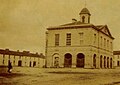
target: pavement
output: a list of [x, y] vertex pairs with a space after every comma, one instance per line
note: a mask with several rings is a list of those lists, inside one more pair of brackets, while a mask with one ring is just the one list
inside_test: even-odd
[[90, 69], [74, 68], [36, 68], [20, 67], [15, 67], [14, 69], [13, 67], [12, 73], [6, 73], [8, 72], [0, 73], [0, 85], [120, 85], [120, 69]]

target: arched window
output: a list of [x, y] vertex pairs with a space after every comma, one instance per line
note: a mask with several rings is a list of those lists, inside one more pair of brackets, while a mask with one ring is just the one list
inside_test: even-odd
[[82, 16], [82, 22], [85, 23], [85, 16]]
[[109, 68], [109, 57], [107, 57], [107, 68]]
[[102, 68], [102, 54], [100, 57], [100, 68]]
[[64, 67], [71, 67], [72, 65], [72, 55], [70, 53], [66, 53], [64, 59]]
[[59, 60], [60, 56], [58, 53], [54, 53], [56, 54], [53, 54], [53, 67], [59, 68], [57, 67], [59, 67], [59, 63], [60, 59]]
[[112, 68], [112, 58], [110, 58], [110, 68]]
[[93, 65], [95, 69], [96, 67], [96, 54], [94, 54], [93, 59]]
[[106, 56], [104, 56], [104, 68], [106, 68]]
[[76, 64], [77, 62], [76, 67], [84, 68], [85, 62], [85, 55], [83, 53], [79, 53], [78, 55], [77, 53], [77, 60]]

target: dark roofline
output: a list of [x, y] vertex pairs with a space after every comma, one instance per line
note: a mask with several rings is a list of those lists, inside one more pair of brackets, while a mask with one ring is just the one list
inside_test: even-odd
[[56, 26], [47, 28], [47, 30], [54, 30], [63, 29], [67, 29], [79, 27], [78, 29], [81, 28], [88, 28], [93, 26], [93, 24], [87, 24], [89, 25], [85, 24], [80, 24], [82, 25], [73, 25], [63, 26], [65, 25], [58, 26], [54, 27]]
[[4, 49], [0, 49], [0, 54], [7, 55], [22, 56], [26, 56], [33, 57], [37, 57], [44, 58], [45, 56], [41, 53], [42, 54], [35, 53], [31, 53], [28, 51], [18, 52], [20, 51], [12, 51], [8, 49], [2, 50]]
[[[82, 24], [80, 25], [70, 25], [66, 26], [62, 25], [64, 26], [60, 25], [62, 26], [50, 27], [46, 29], [49, 30], [56, 30], [69, 29], [73, 29], [74, 27], [74, 29], [87, 28], [93, 28], [98, 31], [113, 39], [115, 38], [111, 36], [110, 32], [109, 31], [110, 36], [101, 31], [101, 29], [97, 28], [97, 26], [92, 25], [94, 24]], [[108, 29], [107, 25], [103, 25], [106, 26]]]
[[120, 51], [113, 51], [113, 55], [120, 55]]

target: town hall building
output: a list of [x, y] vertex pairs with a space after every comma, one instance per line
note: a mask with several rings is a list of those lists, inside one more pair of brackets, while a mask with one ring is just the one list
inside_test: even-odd
[[72, 19], [72, 22], [67, 24], [56, 26], [51, 27], [47, 28], [46, 37], [46, 66], [49, 67], [62, 67], [69, 68], [73, 67], [80, 68], [113, 68], [113, 41], [114, 39], [109, 30], [108, 26], [106, 25], [95, 25], [90, 23], [90, 17], [91, 15], [88, 9], [87, 8], [83, 8], [79, 14], [80, 15], [80, 19], [78, 22], [76, 19]]

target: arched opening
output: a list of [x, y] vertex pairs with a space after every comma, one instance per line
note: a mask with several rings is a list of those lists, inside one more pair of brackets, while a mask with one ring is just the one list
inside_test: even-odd
[[94, 54], [93, 59], [93, 67], [96, 68], [96, 54]]
[[20, 59], [18, 62], [18, 66], [22, 66], [22, 61]]
[[107, 68], [109, 68], [109, 57], [107, 57]]
[[104, 68], [106, 68], [106, 56], [104, 56]]
[[56, 68], [59, 67], [59, 57], [54, 57], [54, 65]]
[[64, 63], [64, 67], [71, 67], [72, 65], [72, 55], [68, 53], [66, 55], [65, 53]]
[[59, 67], [59, 54], [57, 53], [56, 52], [53, 56], [53, 66], [57, 68]]
[[100, 68], [102, 68], [102, 54], [100, 57]]
[[84, 60], [84, 54], [80, 53], [77, 55], [77, 62], [76, 67], [84, 68], [84, 62], [85, 58]]
[[110, 68], [112, 68], [112, 58], [110, 58]]
[[85, 16], [82, 16], [82, 22], [85, 23]]

